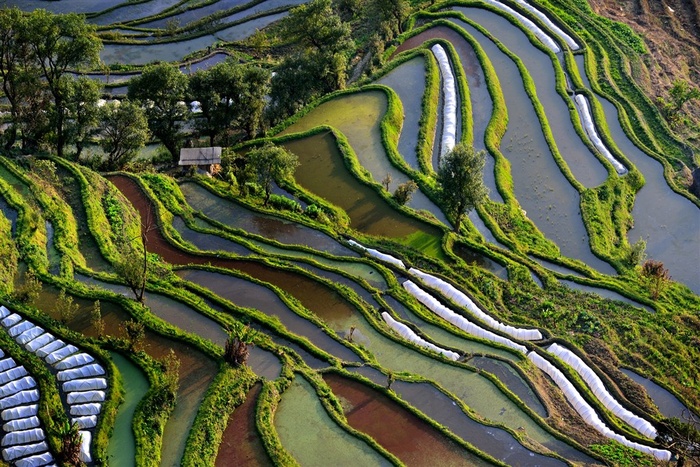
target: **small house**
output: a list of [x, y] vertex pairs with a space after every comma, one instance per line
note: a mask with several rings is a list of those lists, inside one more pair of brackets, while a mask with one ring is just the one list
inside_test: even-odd
[[211, 175], [216, 173], [220, 169], [222, 148], [220, 147], [203, 147], [199, 148], [182, 148], [180, 151], [180, 155], [179, 166], [196, 166], [198, 170], [201, 170]]

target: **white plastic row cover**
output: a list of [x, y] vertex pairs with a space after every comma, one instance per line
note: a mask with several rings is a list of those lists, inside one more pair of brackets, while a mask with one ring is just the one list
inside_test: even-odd
[[15, 325], [21, 321], [22, 321], [22, 317], [16, 313], [12, 313], [4, 318], [0, 322], [4, 328], [9, 328]]
[[36, 383], [34, 379], [30, 376], [26, 376], [21, 378], [0, 386], [0, 400], [13, 395], [21, 391], [31, 389], [36, 387]]
[[84, 353], [80, 353], [71, 355], [55, 364], [54, 366], [57, 370], [61, 370], [70, 369], [90, 363], [94, 362], [94, 358], [88, 354]]
[[521, 340], [542, 340], [542, 335], [538, 329], [528, 329], [516, 328], [512, 326], [503, 324], [492, 317], [479, 308], [468, 296], [447, 282], [437, 277], [414, 268], [410, 268], [408, 272], [413, 276], [419, 279], [422, 283], [430, 288], [435, 289], [439, 291], [458, 305], [465, 308], [480, 320], [489, 326], [514, 338]]
[[29, 374], [23, 366], [16, 366], [11, 368], [0, 373], [0, 385], [3, 385], [9, 382], [20, 378]]
[[574, 408], [579, 413], [586, 423], [594, 427], [600, 433], [609, 438], [614, 439], [622, 444], [645, 453], [649, 454], [662, 461], [668, 462], [672, 456], [670, 451], [655, 448], [630, 441], [623, 436], [614, 432], [604, 424], [591, 406], [587, 403], [569, 380], [561, 372], [548, 361], [534, 352], [529, 352], [528, 357], [536, 366], [549, 375], [555, 383], [562, 391], [569, 402]]
[[32, 456], [21, 459], [15, 460], [15, 467], [31, 467], [44, 466], [49, 464], [53, 462], [54, 460], [52, 456], [49, 452], [45, 452], [40, 454], [36, 454]]
[[94, 414], [89, 416], [75, 417], [71, 419], [73, 423], [76, 423], [80, 429], [88, 429], [96, 427], [97, 423], [97, 418]]
[[98, 415], [101, 410], [101, 403], [86, 403], [84, 404], [78, 404], [70, 406], [70, 416], [79, 416]]
[[26, 405], [10, 408], [3, 410], [0, 416], [4, 421], [14, 420], [24, 418], [36, 416], [38, 412], [38, 405], [34, 404]]
[[456, 142], [457, 122], [457, 91], [454, 77], [449, 59], [445, 51], [441, 45], [436, 44], [430, 49], [438, 62], [442, 79], [443, 99], [443, 122], [439, 161], [454, 148]]
[[0, 372], [3, 372], [9, 369], [17, 366], [16, 362], [11, 357], [7, 357], [0, 360]]
[[7, 432], [17, 431], [22, 430], [39, 427], [40, 423], [38, 417], [34, 416], [29, 416], [31, 417], [17, 419], [9, 421], [3, 424], [3, 429]]
[[78, 348], [70, 344], [69, 344], [51, 353], [45, 357], [45, 360], [49, 365], [54, 366], [58, 362], [69, 356], [78, 352], [79, 350]]
[[607, 409], [623, 420], [644, 436], [655, 440], [657, 435], [657, 431], [651, 423], [644, 419], [634, 414], [625, 408], [608, 392], [599, 376], [574, 353], [564, 347], [555, 343], [547, 348], [547, 351], [558, 357], [573, 368], [582, 378], [594, 394]]
[[555, 53], [560, 53], [560, 48], [552, 38], [538, 26], [529, 19], [518, 12], [496, 0], [481, 0], [511, 15], [526, 28], [532, 32], [544, 45]]
[[38, 443], [24, 445], [20, 446], [14, 446], [6, 448], [2, 450], [2, 455], [4, 460], [9, 462], [13, 461], [18, 458], [41, 453], [48, 451], [48, 447], [46, 442], [42, 441]]
[[36, 326], [30, 322], [25, 320], [13, 326], [8, 329], [8, 333], [11, 337], [15, 338], [21, 334], [29, 329], [33, 328]]
[[31, 403], [39, 401], [39, 395], [38, 390], [32, 389], [28, 390], [21, 391], [13, 395], [0, 400], [0, 410], [4, 410], [8, 408]]
[[576, 94], [574, 99], [578, 110], [584, 125], [585, 130], [589, 138], [598, 151], [612, 164], [618, 174], [625, 174], [627, 171], [626, 167], [617, 160], [602, 141], [598, 133], [593, 121], [588, 101], [586, 96], [582, 94]]
[[91, 433], [88, 431], [78, 431], [81, 436], [81, 445], [80, 458], [82, 461], [87, 463], [92, 461], [90, 450], [91, 438]]
[[44, 329], [38, 326], [34, 326], [24, 331], [15, 338], [15, 339], [19, 344], [24, 345], [30, 341], [43, 334], [44, 334]]
[[62, 382], [78, 379], [91, 377], [98, 376], [105, 374], [105, 372], [101, 365], [95, 363], [87, 365], [80, 367], [71, 369], [59, 371], [57, 374], [57, 379]]
[[42, 441], [45, 439], [44, 431], [40, 428], [34, 428], [25, 430], [7, 433], [3, 438], [1, 445], [3, 446], [12, 446]]
[[419, 301], [436, 314], [471, 335], [497, 343], [513, 349], [524, 354], [528, 351], [525, 347], [506, 338], [484, 329], [469, 321], [467, 319], [441, 304], [438, 300], [428, 293], [421, 289], [414, 283], [409, 280], [403, 283], [404, 288]]
[[403, 262], [399, 259], [388, 254], [382, 253], [377, 250], [365, 247], [359, 243], [354, 240], [350, 239], [349, 242], [350, 244], [359, 248], [365, 251], [371, 256], [380, 260], [394, 265], [402, 269], [407, 269]]
[[98, 390], [107, 388], [107, 382], [105, 378], [91, 378], [87, 379], [80, 379], [64, 382], [62, 386], [64, 392], [68, 393], [70, 392], [81, 391]]
[[92, 402], [103, 402], [105, 398], [105, 393], [102, 391], [86, 391], [82, 392], [72, 392], [67, 394], [67, 402], [69, 405], [78, 404], [82, 404]]
[[575, 51], [580, 48], [576, 41], [550, 20], [550, 18], [541, 11], [528, 3], [524, 0], [513, 0], [518, 4], [533, 14], [541, 21], [553, 32], [567, 43], [571, 50]]
[[389, 327], [398, 333], [403, 338], [421, 347], [426, 348], [442, 355], [452, 360], [457, 360], [460, 355], [455, 352], [443, 349], [431, 343], [426, 341], [416, 334], [407, 326], [395, 320], [386, 312], [382, 312], [382, 317]]

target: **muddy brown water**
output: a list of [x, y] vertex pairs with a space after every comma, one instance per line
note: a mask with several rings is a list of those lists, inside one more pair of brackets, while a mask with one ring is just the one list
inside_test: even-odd
[[256, 402], [263, 386], [259, 383], [250, 389], [243, 404], [236, 408], [229, 417], [227, 426], [223, 434], [215, 464], [218, 467], [234, 466], [239, 467], [255, 467], [273, 465], [268, 456], [256, 428]]
[[470, 465], [479, 466], [491, 465], [444, 435], [434, 427], [385, 395], [359, 382], [337, 374], [327, 373], [322, 376], [332, 390], [341, 400], [347, 421], [353, 428], [368, 434], [387, 450], [396, 456], [407, 466], [425, 466], [429, 465], [450, 466]]

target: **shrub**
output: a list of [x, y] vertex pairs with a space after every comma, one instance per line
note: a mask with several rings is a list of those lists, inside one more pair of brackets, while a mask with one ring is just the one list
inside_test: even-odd
[[272, 194], [270, 196], [269, 202], [273, 208], [280, 210], [286, 210], [294, 212], [302, 212], [303, 210], [300, 205], [296, 200], [288, 198], [284, 196]]

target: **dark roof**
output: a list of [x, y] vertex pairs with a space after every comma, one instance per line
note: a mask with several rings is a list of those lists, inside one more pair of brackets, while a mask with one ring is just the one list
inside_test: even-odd
[[179, 165], [198, 165], [221, 164], [221, 147], [204, 147], [202, 148], [181, 148], [180, 155]]

